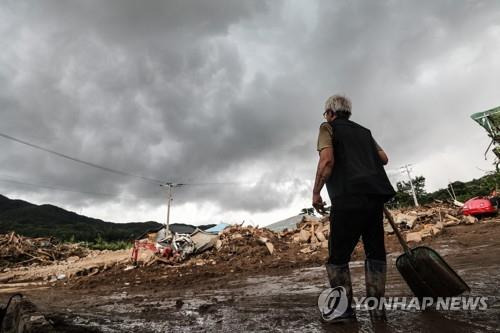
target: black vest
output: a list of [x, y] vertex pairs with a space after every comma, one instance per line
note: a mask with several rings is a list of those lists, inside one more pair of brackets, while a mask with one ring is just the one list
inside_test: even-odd
[[333, 129], [334, 166], [330, 177], [326, 184], [329, 195], [332, 201], [333, 208], [340, 208], [346, 201], [357, 200], [357, 197], [364, 196], [375, 197], [385, 202], [392, 198], [396, 194], [388, 178], [382, 163], [378, 154], [375, 142], [369, 130], [356, 123], [346, 119], [338, 118], [330, 123]]

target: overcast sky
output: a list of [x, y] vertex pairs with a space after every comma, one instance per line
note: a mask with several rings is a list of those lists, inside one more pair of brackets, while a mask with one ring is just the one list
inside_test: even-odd
[[[371, 129], [374, 136], [390, 157], [388, 172], [394, 182], [403, 177], [397, 169], [405, 163], [413, 163], [413, 174], [426, 176], [428, 192], [446, 186], [448, 181], [473, 179], [492, 169], [493, 158], [483, 159], [489, 140], [485, 131], [470, 119], [470, 114], [500, 106], [500, 1], [242, 1], [224, 0], [196, 1], [17, 1], [0, 2], [0, 132], [92, 163], [164, 181], [196, 183], [236, 182], [240, 185], [196, 185], [175, 189], [171, 221], [196, 224], [243, 221], [263, 225], [297, 214], [302, 207], [311, 207], [312, 185], [318, 157], [315, 147], [325, 99], [338, 92], [352, 98], [353, 120]], [[166, 190], [157, 185], [82, 165], [0, 137], [0, 178], [74, 190], [85, 193], [66, 192], [0, 181], [0, 194], [37, 203], [50, 203], [90, 216], [116, 222], [166, 220]]]

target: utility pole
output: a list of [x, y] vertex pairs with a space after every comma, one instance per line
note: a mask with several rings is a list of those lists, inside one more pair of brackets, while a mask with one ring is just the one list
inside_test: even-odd
[[414, 186], [412, 180], [409, 168], [412, 165], [408, 164], [407, 164], [400, 168], [407, 170], [406, 171], [407, 175], [410, 183], [412, 195], [414, 200], [414, 203], [416, 207], [419, 207], [419, 205], [416, 194]]
[[172, 198], [172, 184], [169, 184], [168, 189], [168, 196], [167, 213], [167, 219], [166, 230], [169, 231], [169, 227], [170, 213], [170, 209]]
[[168, 193], [167, 212], [167, 219], [165, 227], [166, 227], [166, 233], [167, 235], [170, 231], [169, 229], [170, 215], [171, 201], [173, 200], [172, 195], [172, 188], [181, 186], [184, 184], [165, 183], [160, 186], [164, 186], [168, 187]]

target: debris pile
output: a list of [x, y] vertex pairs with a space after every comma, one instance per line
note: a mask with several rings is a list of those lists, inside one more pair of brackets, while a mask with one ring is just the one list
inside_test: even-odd
[[249, 226], [234, 225], [223, 230], [216, 241], [212, 250], [201, 254], [197, 258], [210, 259], [217, 261], [230, 261], [237, 257], [240, 259], [247, 258], [251, 258], [258, 259], [267, 256], [271, 256], [288, 246], [286, 242], [276, 233], [268, 229]]
[[[442, 232], [444, 228], [461, 224], [474, 224], [479, 220], [475, 217], [471, 216], [465, 216], [460, 214], [460, 210], [451, 206], [433, 204], [423, 206], [410, 210], [395, 210], [392, 212], [394, 216], [396, 224], [401, 231], [406, 231], [405, 236], [407, 242], [420, 242], [425, 238], [437, 235]], [[391, 227], [386, 221], [384, 228], [387, 233], [394, 233]]]
[[301, 245], [301, 253], [305, 254], [314, 252], [322, 248], [328, 248], [328, 239], [330, 231], [329, 215], [318, 218], [313, 216], [305, 215], [300, 223], [299, 221], [296, 229], [290, 231], [286, 230], [281, 233], [281, 237], [282, 237], [293, 243], [297, 243]]
[[12, 232], [11, 233], [0, 235], [0, 267], [15, 267], [33, 264], [47, 265], [62, 260], [72, 257], [85, 257], [89, 253], [87, 249], [76, 244], [68, 243], [61, 243], [53, 238], [34, 238], [24, 237]]

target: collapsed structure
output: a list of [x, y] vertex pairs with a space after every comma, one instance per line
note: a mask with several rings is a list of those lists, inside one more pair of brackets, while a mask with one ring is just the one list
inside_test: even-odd
[[[59, 243], [52, 239], [44, 238], [28, 238], [11, 233], [0, 236], [0, 281], [10, 283], [18, 281], [33, 281], [52, 282], [59, 280], [77, 279], [84, 276], [95, 275], [111, 269], [128, 270], [139, 267], [163, 265], [174, 268], [218, 265], [218, 270], [225, 269], [229, 272], [245, 268], [262, 270], [266, 267], [299, 267], [303, 265], [322, 264], [327, 255], [330, 226], [328, 216], [320, 217], [302, 215], [294, 227], [278, 231], [258, 227], [237, 225], [219, 225], [213, 230], [196, 230], [190, 234], [173, 234], [165, 243], [158, 231], [146, 233], [134, 243], [140, 244], [140, 248], [115, 251], [103, 251], [89, 250], [78, 244]], [[445, 204], [433, 204], [411, 209], [392, 210], [396, 223], [408, 242], [415, 244], [440, 235], [447, 228], [462, 224], [468, 225], [478, 222], [476, 217], [462, 215], [459, 208]], [[387, 222], [384, 227], [389, 240], [395, 240], [392, 229]], [[176, 247], [166, 251], [173, 239]], [[356, 256], [360, 256], [362, 247], [360, 242]], [[399, 247], [394, 241], [393, 251], [398, 251]], [[140, 253], [134, 251], [138, 249]]]
[[[187, 246], [183, 248], [178, 246], [165, 252], [161, 244], [153, 242], [157, 233], [148, 234], [140, 241], [141, 247], [151, 250], [158, 256], [145, 264], [149, 265], [158, 261], [169, 264], [174, 265], [182, 261], [199, 258], [214, 260], [227, 260], [228, 254], [244, 254], [252, 251], [248, 250], [261, 247], [259, 255], [272, 255], [280, 252], [281, 248], [293, 246], [297, 248], [300, 255], [305, 255], [328, 249], [328, 241], [330, 230], [329, 216], [318, 217], [303, 214], [294, 227], [277, 232], [266, 228], [260, 228], [249, 226], [245, 227], [238, 225], [228, 226], [218, 233], [208, 233], [197, 229], [192, 235], [173, 235], [171, 239], [182, 238]], [[478, 221], [477, 217], [469, 216], [464, 216], [459, 208], [449, 205], [436, 203], [412, 209], [403, 209], [393, 210], [396, 223], [405, 236], [407, 241], [416, 243], [420, 242], [426, 238], [440, 234], [445, 227], [454, 226], [460, 224], [472, 224]], [[385, 220], [384, 227], [387, 234], [392, 234], [393, 230]], [[137, 259], [136, 252], [133, 259]], [[176, 250], [180, 252], [176, 255]]]
[[35, 238], [24, 237], [13, 232], [0, 236], [0, 267], [17, 267], [35, 264], [40, 265], [48, 265], [58, 261], [65, 260], [70, 257], [84, 257], [89, 254], [89, 250], [81, 245], [72, 243], [62, 243], [51, 237]]

